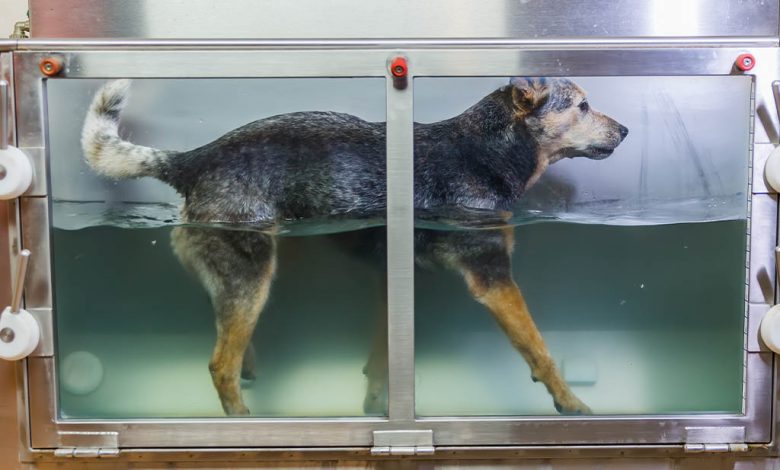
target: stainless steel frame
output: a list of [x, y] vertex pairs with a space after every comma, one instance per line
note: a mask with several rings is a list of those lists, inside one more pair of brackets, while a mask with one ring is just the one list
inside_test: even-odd
[[209, 0], [137, 0], [132, 2], [95, 0], [30, 0], [30, 14], [33, 37], [66, 38], [310, 38], [314, 39], [335, 38], [475, 38], [646, 37], [777, 36], [778, 3], [758, 0], [688, 0], [684, 2], [633, 0], [592, 0], [586, 3], [575, 0], [550, 0], [539, 2], [527, 2], [511, 0], [398, 0], [391, 2], [338, 0], [334, 1], [300, 0], [296, 2], [258, 2], [251, 0], [231, 0], [230, 8], [219, 8]]
[[[67, 445], [67, 432], [115, 432], [119, 448], [132, 453], [169, 447], [206, 449], [235, 447], [281, 452], [272, 448], [296, 448], [296, 454], [305, 450], [365, 456], [372, 441], [372, 431], [394, 429], [433, 429], [435, 445], [448, 457], [465, 446], [489, 454], [488, 446], [513, 456], [521, 446], [672, 446], [659, 449], [677, 449], [693, 439], [690, 428], [713, 427], [742, 430], [744, 442], [757, 444], [751, 452], [764, 453], [773, 436], [774, 356], [752, 339], [746, 341], [746, 366], [747, 388], [743, 413], [730, 415], [580, 417], [414, 418], [412, 182], [412, 102], [414, 76], [501, 76], [720, 75], [732, 73], [734, 59], [747, 51], [756, 56], [755, 79], [756, 119], [754, 136], [756, 148], [767, 149], [778, 134], [770, 83], [780, 75], [777, 47], [745, 47], [739, 39], [733, 43], [687, 48], [684, 41], [652, 43], [631, 41], [566, 48], [563, 41], [535, 41], [454, 45], [443, 42], [320, 42], [316, 48], [307, 43], [266, 41], [259, 43], [149, 41], [53, 42], [0, 42], [0, 49], [26, 48], [14, 52], [16, 100], [26, 105], [17, 109], [16, 130], [18, 145], [36, 160], [36, 184], [21, 200], [21, 235], [24, 246], [36, 253], [38, 262], [32, 264], [25, 306], [44, 319], [51, 314], [51, 280], [47, 226], [49, 220], [45, 178], [47, 150], [46, 133], [45, 79], [37, 67], [42, 58], [57, 57], [64, 65], [58, 78], [165, 77], [341, 77], [364, 76], [387, 77], [388, 187], [388, 270], [390, 369], [390, 403], [388, 419], [255, 419], [86, 421], [62, 420], [57, 417], [54, 361], [47, 345], [27, 360], [26, 379], [29, 383], [26, 408], [30, 414], [30, 458], [41, 458], [41, 451]], [[773, 249], [777, 239], [777, 196], [757, 181], [753, 187], [746, 326], [751, 332], [773, 299], [774, 273]], [[409, 59], [411, 77], [405, 90], [394, 89], [387, 67], [388, 59], [401, 54]], [[10, 238], [20, 237], [15, 226], [9, 226]], [[717, 441], [717, 433], [697, 439]]]

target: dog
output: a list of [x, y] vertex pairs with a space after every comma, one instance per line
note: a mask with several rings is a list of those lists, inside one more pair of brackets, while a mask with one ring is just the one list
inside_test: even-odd
[[[185, 225], [172, 229], [172, 248], [182, 264], [198, 278], [210, 297], [216, 315], [217, 341], [208, 367], [226, 415], [249, 415], [240, 392], [240, 377], [253, 377], [251, 337], [259, 315], [266, 302], [276, 268], [274, 230], [228, 230], [188, 225], [216, 223], [273, 227], [283, 221], [327, 217], [361, 218], [385, 216], [386, 208], [386, 124], [366, 121], [351, 115], [333, 112], [296, 112], [261, 119], [234, 130], [201, 147], [183, 152], [161, 150], [137, 145], [121, 139], [118, 133], [120, 114], [128, 100], [129, 80], [109, 81], [94, 95], [82, 131], [82, 147], [89, 166], [101, 175], [114, 179], [153, 177], [170, 185], [185, 199], [180, 216]], [[629, 133], [627, 128], [591, 107], [583, 90], [570, 79], [515, 77], [455, 118], [429, 124], [414, 123], [414, 208], [421, 213], [434, 214], [455, 209], [487, 211], [509, 218], [513, 206], [552, 164], [564, 158], [585, 157], [596, 160], [608, 157]], [[541, 381], [552, 396], [555, 408], [562, 414], [590, 414], [590, 409], [569, 388], [548, 351], [511, 272], [511, 257], [514, 241], [513, 227], [507, 224], [492, 230], [415, 230], [415, 261], [420, 265], [438, 265], [460, 272], [473, 299], [487, 307], [531, 369], [533, 381]], [[381, 335], [363, 371], [369, 379], [364, 408], [375, 408], [386, 385], [387, 367], [386, 335]]]

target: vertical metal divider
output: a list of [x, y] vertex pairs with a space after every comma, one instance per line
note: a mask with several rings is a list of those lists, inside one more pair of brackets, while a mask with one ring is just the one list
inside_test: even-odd
[[414, 369], [414, 269], [413, 148], [413, 79], [409, 75], [405, 89], [395, 88], [393, 78], [388, 75], [387, 80], [386, 133], [387, 157], [387, 251], [388, 327], [388, 418], [392, 423], [411, 422], [415, 420]]

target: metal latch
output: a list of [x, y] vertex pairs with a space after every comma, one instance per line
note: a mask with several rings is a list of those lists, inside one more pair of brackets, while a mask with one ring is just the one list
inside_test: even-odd
[[82, 458], [110, 458], [119, 456], [118, 439], [118, 432], [90, 432], [60, 431], [58, 434], [60, 446], [54, 452], [55, 457]]
[[373, 431], [373, 446], [371, 450], [371, 455], [382, 456], [400, 456], [423, 455], [432, 455], [435, 451], [433, 444], [433, 430], [389, 430], [385, 431]]
[[745, 427], [735, 426], [733, 427], [686, 427], [686, 442], [684, 446], [685, 452], [695, 453], [728, 452], [747, 452], [748, 446], [745, 442]]

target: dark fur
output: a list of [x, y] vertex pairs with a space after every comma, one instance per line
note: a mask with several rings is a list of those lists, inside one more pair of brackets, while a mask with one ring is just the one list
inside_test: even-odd
[[[286, 220], [334, 217], [382, 217], [386, 210], [386, 147], [384, 123], [367, 122], [350, 115], [331, 112], [292, 113], [259, 120], [228, 133], [203, 147], [179, 153], [134, 147], [115, 136], [110, 125], [117, 120], [125, 97], [103, 91], [96, 99], [82, 139], [88, 160], [101, 173], [117, 177], [152, 175], [174, 187], [184, 197], [183, 220], [190, 223], [234, 223], [272, 226]], [[606, 157], [622, 140], [628, 131], [613, 120], [583, 106], [584, 92], [567, 79], [514, 79], [455, 118], [431, 124], [414, 124], [414, 205], [419, 214], [435, 214], [463, 208], [506, 213], [550, 163], [569, 156]], [[244, 376], [254, 376], [244, 353], [267, 295], [275, 268], [275, 246], [272, 234], [189, 227], [178, 227], [173, 234], [174, 248], [181, 261], [199, 277], [211, 297], [217, 316], [218, 341], [209, 367], [227, 414], [247, 414], [237, 383], [243, 359]], [[496, 230], [450, 231], [415, 230], [416, 261], [436, 264], [461, 271], [474, 298], [488, 307], [531, 368], [533, 376], [547, 386], [559, 411], [574, 413], [590, 412], [565, 385], [539, 334], [511, 274], [512, 228], [508, 227]], [[365, 370], [370, 382], [365, 405], [368, 410], [376, 409], [386, 377], [386, 347], [380, 340]], [[113, 170], [114, 161], [130, 151], [135, 159], [120, 170]]]

